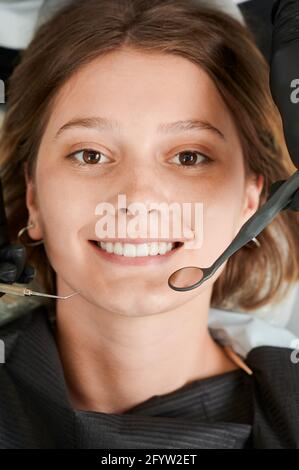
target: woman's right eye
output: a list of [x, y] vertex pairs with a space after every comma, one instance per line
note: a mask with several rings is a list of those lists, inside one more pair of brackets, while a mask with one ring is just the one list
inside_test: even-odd
[[99, 163], [107, 163], [110, 159], [103, 154], [103, 153], [96, 150], [90, 149], [83, 149], [72, 153], [66, 157], [74, 161], [74, 163], [79, 165], [80, 166], [93, 165]]

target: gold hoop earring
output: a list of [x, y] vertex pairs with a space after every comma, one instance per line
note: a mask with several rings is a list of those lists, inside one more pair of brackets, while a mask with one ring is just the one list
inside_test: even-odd
[[261, 245], [259, 241], [258, 241], [256, 237], [254, 237], [251, 241], [250, 239], [250, 243], [249, 241], [245, 246], [250, 248], [253, 246], [249, 244], [252, 242], [254, 242], [256, 247], [259, 248], [261, 247]]
[[38, 241], [34, 242], [27, 243], [22, 241], [21, 236], [22, 238], [23, 233], [27, 231], [28, 229], [36, 227], [34, 223], [28, 223], [30, 224], [24, 227], [19, 231], [17, 236], [20, 241], [20, 243], [26, 246], [36, 246], [42, 244], [43, 244], [43, 240]]

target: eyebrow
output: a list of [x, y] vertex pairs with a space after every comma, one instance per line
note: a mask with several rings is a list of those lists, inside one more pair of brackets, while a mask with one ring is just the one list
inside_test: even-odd
[[[208, 130], [212, 132], [223, 140], [226, 140], [224, 134], [216, 127], [207, 121], [192, 119], [187, 120], [183, 120], [167, 123], [160, 123], [157, 128], [157, 131], [162, 134], [177, 134], [181, 132], [186, 132], [194, 130]], [[64, 132], [69, 129], [83, 127], [93, 129], [100, 131], [110, 130], [111, 131], [120, 131], [120, 124], [118, 121], [98, 116], [93, 117], [85, 117], [72, 119], [61, 127], [56, 134], [54, 139], [56, 139]]]

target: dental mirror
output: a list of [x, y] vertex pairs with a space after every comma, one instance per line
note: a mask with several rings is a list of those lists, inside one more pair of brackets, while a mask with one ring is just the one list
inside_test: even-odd
[[210, 267], [204, 268], [193, 266], [183, 267], [172, 273], [168, 279], [168, 284], [171, 289], [178, 291], [188, 291], [198, 287], [211, 277], [223, 263], [229, 259], [234, 253], [245, 245], [259, 234], [274, 218], [282, 210], [291, 202], [294, 195], [299, 187], [299, 172], [298, 170], [281, 185], [267, 201], [264, 205], [259, 208], [253, 215], [241, 228], [232, 242], [227, 248]]

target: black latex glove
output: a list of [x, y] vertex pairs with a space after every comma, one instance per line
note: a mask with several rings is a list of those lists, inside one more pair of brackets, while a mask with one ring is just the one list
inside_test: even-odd
[[[16, 283], [26, 284], [31, 282], [35, 276], [35, 268], [31, 266], [26, 264], [26, 250], [24, 246], [20, 244], [10, 244], [0, 248], [0, 282], [9, 284]], [[0, 292], [0, 298], [5, 294]]]

